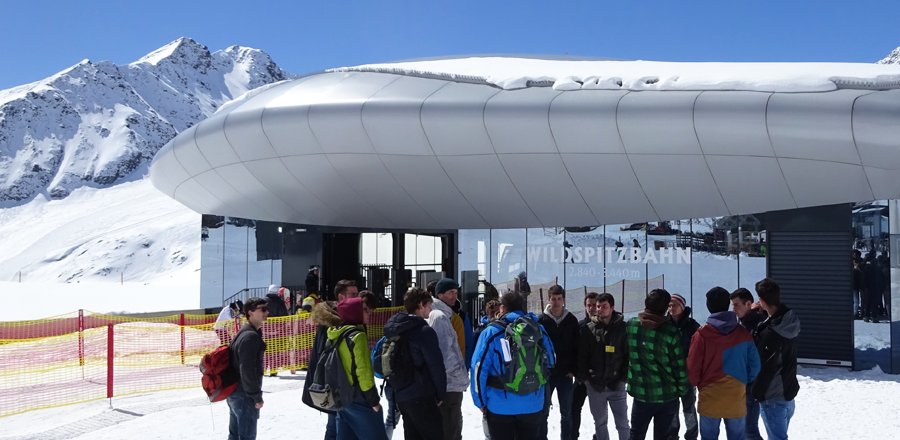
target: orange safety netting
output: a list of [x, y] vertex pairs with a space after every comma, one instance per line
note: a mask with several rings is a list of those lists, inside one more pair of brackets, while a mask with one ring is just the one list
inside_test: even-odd
[[[154, 317], [93, 314], [80, 312], [39, 320], [11, 322], [0, 322], [0, 417], [38, 409], [54, 407], [94, 400], [169, 389], [199, 387], [201, 375], [198, 368], [201, 357], [223, 343], [229, 343], [240, 327], [241, 322], [227, 321], [215, 324], [216, 315], [192, 315], [184, 314]], [[309, 322], [309, 315], [305, 312], [295, 315], [269, 319], [262, 329], [266, 345], [265, 368], [271, 371], [296, 370], [306, 368], [315, 333], [315, 326]], [[367, 328], [371, 344], [382, 336], [384, 323], [400, 308], [374, 310]]]

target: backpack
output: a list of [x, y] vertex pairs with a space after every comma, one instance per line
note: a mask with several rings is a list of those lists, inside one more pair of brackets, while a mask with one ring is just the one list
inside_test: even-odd
[[386, 380], [390, 386], [396, 390], [405, 388], [414, 382], [415, 374], [414, 362], [410, 351], [408, 338], [401, 335], [397, 335], [390, 337], [384, 336], [377, 341], [372, 351], [372, 363], [375, 376]]
[[502, 336], [509, 347], [510, 361], [506, 363], [505, 375], [488, 377], [488, 385], [520, 395], [526, 395], [536, 392], [547, 383], [550, 371], [549, 364], [549, 357], [544, 342], [544, 334], [540, 325], [533, 319], [526, 315], [522, 315], [510, 324], [504, 320], [498, 320], [491, 324], [502, 328], [503, 332], [495, 334], [494, 338]]
[[[358, 380], [355, 375], [356, 365], [353, 355], [353, 344], [352, 337], [362, 331], [356, 329], [350, 329], [342, 333], [335, 341], [327, 341], [325, 346], [317, 361], [312, 383], [309, 387], [309, 396], [314, 406], [320, 409], [330, 411], [339, 411], [353, 402], [356, 387]], [[346, 341], [351, 357], [351, 371], [352, 383], [348, 378], [340, 358], [338, 349], [342, 341]]]
[[199, 368], [202, 375], [201, 380], [201, 384], [208, 397], [211, 402], [217, 402], [225, 399], [234, 392], [238, 384], [237, 371], [231, 366], [231, 348], [227, 345], [223, 345], [210, 352], [203, 356], [199, 365]]

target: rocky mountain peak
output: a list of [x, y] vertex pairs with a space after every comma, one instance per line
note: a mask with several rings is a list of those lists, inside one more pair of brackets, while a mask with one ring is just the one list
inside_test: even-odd
[[876, 63], [878, 64], [900, 64], [900, 47], [897, 47], [884, 58]]

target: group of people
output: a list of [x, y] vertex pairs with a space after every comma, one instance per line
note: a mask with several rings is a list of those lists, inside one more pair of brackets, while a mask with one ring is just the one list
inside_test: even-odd
[[877, 256], [873, 251], [868, 252], [863, 259], [861, 251], [854, 249], [852, 253], [853, 275], [853, 298], [855, 313], [854, 319], [877, 323], [883, 319], [890, 320], [890, 270], [889, 257], [883, 253]]
[[[317, 325], [302, 402], [328, 414], [325, 439], [389, 439], [400, 418], [406, 439], [461, 440], [463, 395], [468, 389], [473, 403], [480, 411], [486, 439], [546, 439], [553, 393], [557, 394], [561, 439], [578, 439], [583, 405], [587, 400], [594, 423], [593, 439], [607, 439], [610, 411], [619, 440], [645, 438], [652, 420], [655, 439], [678, 439], [681, 428], [678, 411], [684, 412], [685, 439], [717, 439], [723, 421], [728, 439], [759, 439], [760, 415], [770, 439], [786, 439], [797, 393], [795, 340], [801, 328], [796, 314], [781, 301], [780, 288], [772, 279], [763, 279], [754, 285], [759, 301], [744, 287], [731, 293], [720, 287], [711, 288], [705, 298], [710, 315], [705, 326], [696, 323], [684, 298], [660, 288], [647, 293], [644, 311], [628, 320], [616, 309], [612, 294], [591, 292], [584, 297], [585, 316], [580, 320], [566, 308], [566, 290], [556, 285], [549, 289], [549, 303], [541, 315], [527, 312], [525, 297], [514, 290], [489, 303], [475, 331], [458, 305], [459, 285], [448, 277], [424, 288], [411, 288], [404, 296], [403, 309], [385, 323], [384, 336], [391, 349], [371, 351], [365, 329], [376, 300], [362, 298], [354, 281], [342, 280], [335, 287], [336, 302], [320, 302], [312, 308], [311, 320]], [[254, 439], [261, 400], [262, 359], [265, 348], [260, 329], [268, 311], [265, 300], [253, 298], [244, 306], [248, 321], [232, 343], [232, 364], [239, 368], [240, 386], [227, 400], [231, 410], [230, 439]], [[318, 360], [327, 347], [337, 351], [345, 374], [353, 385], [352, 400], [336, 411], [326, 411], [312, 401], [309, 390]], [[379, 391], [375, 376], [377, 370], [385, 379]], [[634, 398], [629, 415], [627, 394]], [[380, 398], [386, 397], [386, 415]]]

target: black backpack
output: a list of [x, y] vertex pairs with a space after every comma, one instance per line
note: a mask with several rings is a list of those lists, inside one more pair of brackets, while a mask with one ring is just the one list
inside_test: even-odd
[[[321, 409], [331, 411], [339, 411], [353, 402], [358, 379], [355, 375], [356, 365], [353, 355], [353, 345], [352, 337], [362, 331], [358, 329], [349, 329], [343, 333], [334, 341], [327, 341], [323, 350], [318, 359], [312, 383], [309, 387], [309, 396], [314, 406]], [[350, 375], [354, 381], [349, 380], [341, 361], [338, 348], [342, 341], [346, 341], [351, 357], [351, 368]]]

